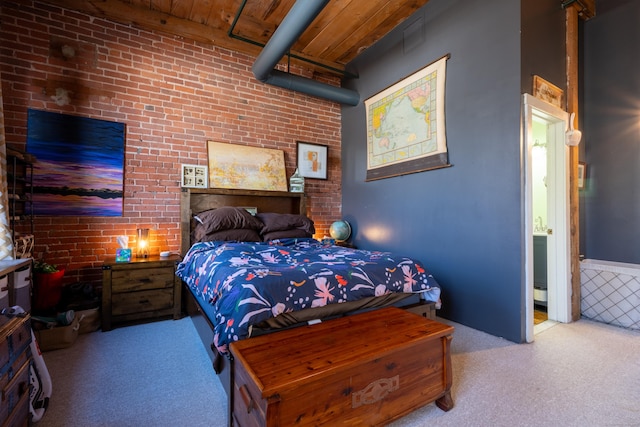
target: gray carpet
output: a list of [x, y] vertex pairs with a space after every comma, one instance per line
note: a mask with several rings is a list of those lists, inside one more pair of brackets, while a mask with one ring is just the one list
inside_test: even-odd
[[[452, 426], [640, 426], [640, 333], [585, 320], [569, 324], [558, 324], [536, 335], [535, 343], [518, 345], [454, 323], [456, 330], [452, 343], [453, 361], [453, 396], [456, 406], [447, 413], [430, 404], [393, 423], [393, 427]], [[212, 372], [209, 361], [190, 320], [186, 318], [178, 321], [166, 321], [115, 329], [107, 333], [97, 332], [81, 336], [71, 348], [44, 353], [53, 380], [54, 390], [49, 409], [37, 427], [58, 426], [226, 426], [226, 405], [224, 392]]]
[[186, 318], [176, 321], [170, 320], [114, 329], [106, 333], [99, 331], [79, 336], [73, 347], [44, 353], [45, 362], [52, 378], [53, 391], [47, 411], [42, 419], [35, 425], [39, 427], [146, 426], [223, 426], [226, 422], [226, 395], [212, 369], [211, 364], [190, 318]]

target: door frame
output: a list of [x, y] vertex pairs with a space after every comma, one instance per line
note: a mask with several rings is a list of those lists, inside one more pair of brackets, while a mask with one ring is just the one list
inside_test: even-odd
[[553, 224], [549, 221], [549, 225], [553, 230], [553, 238], [548, 240], [548, 259], [553, 256], [556, 261], [548, 269], [547, 307], [549, 320], [566, 323], [571, 321], [570, 223], [569, 194], [569, 148], [564, 142], [569, 116], [567, 112], [553, 105], [524, 93], [522, 118], [524, 179], [524, 225], [525, 263], [524, 295], [525, 301], [525, 336], [527, 342], [532, 342], [534, 338], [533, 316], [534, 312], [533, 247], [533, 228], [532, 171], [532, 149], [534, 142], [532, 127], [534, 116], [549, 122], [550, 139], [554, 142], [548, 146], [548, 150], [553, 149], [555, 174], [555, 185], [551, 192], [555, 197], [554, 203], [548, 206], [550, 221], [553, 217]]

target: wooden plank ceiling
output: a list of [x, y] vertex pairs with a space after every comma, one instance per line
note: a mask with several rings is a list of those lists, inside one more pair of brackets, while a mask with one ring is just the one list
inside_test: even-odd
[[[45, 0], [46, 2], [140, 28], [159, 31], [253, 55], [257, 55], [283, 20], [296, 0], [70, 0]], [[345, 65], [428, 2], [428, 0], [331, 0], [291, 49], [292, 54], [321, 65], [293, 60], [319, 72], [337, 73], [335, 70], [344, 70]], [[237, 20], [233, 30], [233, 38], [228, 33], [237, 15]]]

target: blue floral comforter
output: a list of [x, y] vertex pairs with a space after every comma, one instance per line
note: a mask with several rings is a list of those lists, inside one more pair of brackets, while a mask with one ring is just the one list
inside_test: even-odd
[[441, 292], [436, 281], [423, 265], [415, 260], [386, 252], [358, 250], [326, 244], [310, 239], [285, 239], [262, 243], [208, 241], [193, 245], [177, 269], [177, 274], [201, 300], [207, 301], [215, 307], [215, 319], [210, 319], [214, 325], [214, 344], [222, 353], [226, 353], [230, 343], [248, 337], [251, 325], [286, 312], [357, 300], [365, 297], [378, 296], [391, 292], [422, 293], [427, 300], [438, 301]]

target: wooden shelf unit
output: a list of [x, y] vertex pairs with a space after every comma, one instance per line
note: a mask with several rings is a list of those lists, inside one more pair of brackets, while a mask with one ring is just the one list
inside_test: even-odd
[[16, 236], [23, 234], [28, 234], [33, 235], [34, 228], [33, 213], [33, 166], [34, 158], [30, 155], [13, 148], [7, 147], [7, 176], [9, 207], [9, 217], [13, 240], [16, 241]]

